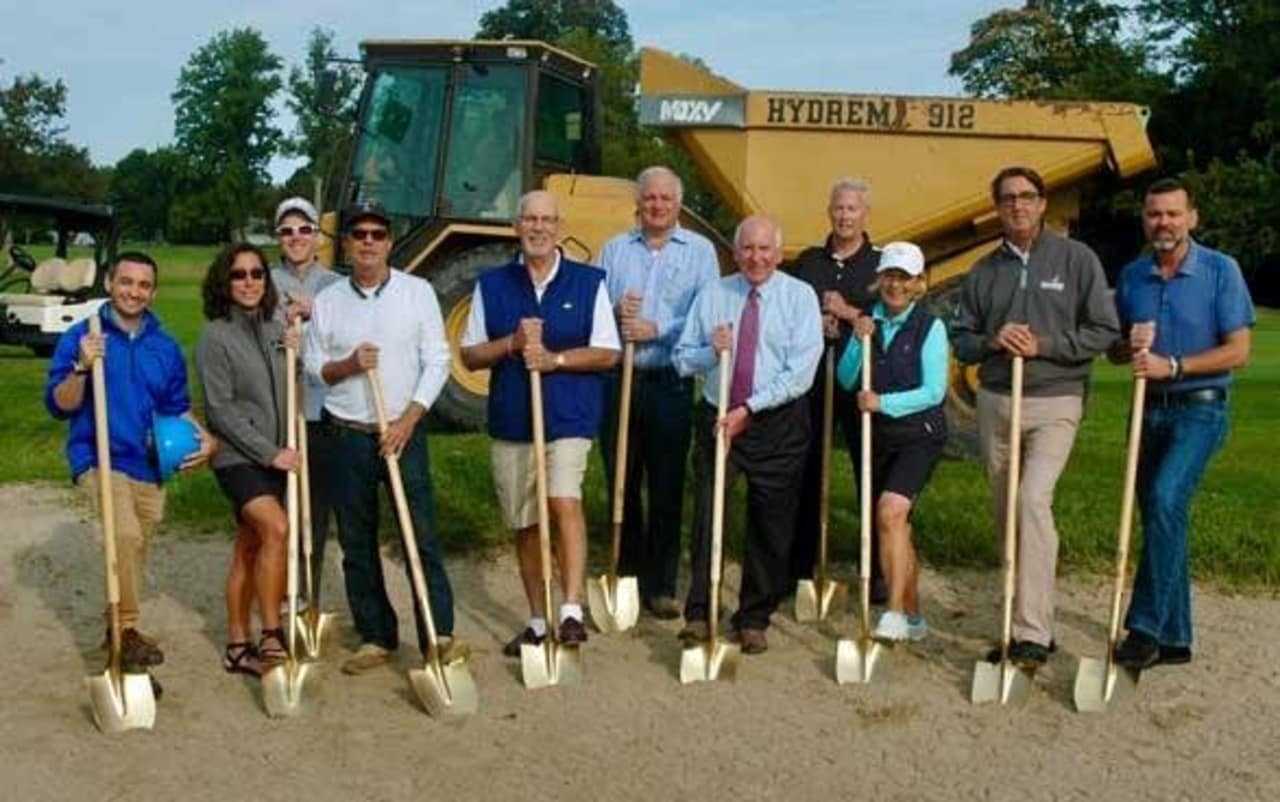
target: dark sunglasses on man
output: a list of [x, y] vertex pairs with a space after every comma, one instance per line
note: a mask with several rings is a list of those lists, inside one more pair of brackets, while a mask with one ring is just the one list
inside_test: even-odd
[[350, 238], [357, 241], [368, 241], [381, 242], [387, 239], [389, 235], [388, 229], [379, 227], [380, 228], [355, 228], [349, 229], [347, 233]]

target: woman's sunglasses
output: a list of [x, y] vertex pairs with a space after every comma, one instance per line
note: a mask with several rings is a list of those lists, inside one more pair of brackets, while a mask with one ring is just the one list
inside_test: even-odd
[[263, 279], [266, 271], [262, 268], [257, 268], [247, 269], [237, 268], [229, 271], [229, 277], [231, 281], [242, 281], [248, 278], [258, 282]]

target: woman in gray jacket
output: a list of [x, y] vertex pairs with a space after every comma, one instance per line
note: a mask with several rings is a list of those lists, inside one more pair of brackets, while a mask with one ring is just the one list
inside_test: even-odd
[[[288, 656], [280, 623], [280, 606], [285, 590], [288, 527], [284, 501], [286, 472], [298, 469], [298, 453], [286, 448], [285, 347], [289, 334], [274, 314], [279, 299], [262, 252], [254, 245], [240, 244], [227, 247], [210, 266], [203, 283], [204, 314], [208, 322], [197, 345], [196, 361], [204, 392], [207, 426], [225, 445], [211, 463], [216, 479], [233, 506], [238, 527], [226, 588], [228, 640], [223, 659], [224, 670], [257, 676], [272, 663]], [[250, 637], [250, 609], [256, 596], [263, 633], [256, 647]]]

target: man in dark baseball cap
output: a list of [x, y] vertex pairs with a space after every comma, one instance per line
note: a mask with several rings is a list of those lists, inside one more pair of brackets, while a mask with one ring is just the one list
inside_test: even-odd
[[376, 200], [364, 200], [347, 207], [343, 213], [344, 228], [348, 230], [361, 221], [377, 221], [390, 229], [391, 220], [384, 206]]

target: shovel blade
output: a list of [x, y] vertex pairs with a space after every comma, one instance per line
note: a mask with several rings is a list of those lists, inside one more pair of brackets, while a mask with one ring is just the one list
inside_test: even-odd
[[438, 718], [464, 717], [475, 713], [478, 709], [478, 693], [473, 679], [464, 660], [459, 660], [437, 667], [429, 662], [423, 668], [410, 670], [409, 675], [410, 682], [419, 700], [430, 716]]
[[264, 705], [268, 714], [272, 718], [290, 717], [298, 714], [302, 708], [302, 698], [304, 685], [310, 666], [290, 658], [268, 669], [261, 677]]
[[602, 633], [622, 632], [634, 627], [639, 617], [640, 605], [637, 578], [629, 576], [618, 577], [612, 584], [607, 574], [590, 579], [587, 583], [588, 604], [593, 622]]
[[1073, 698], [1077, 711], [1087, 713], [1105, 712], [1108, 706], [1132, 695], [1136, 690], [1138, 679], [1138, 673], [1112, 664], [1109, 668], [1106, 660], [1083, 657], [1080, 660], [1074, 683]]
[[829, 580], [819, 583], [813, 579], [798, 580], [795, 597], [795, 617], [798, 622], [806, 623], [825, 620], [837, 610], [847, 598], [847, 588], [844, 583]]
[[880, 664], [884, 651], [884, 645], [869, 638], [853, 639], [842, 639], [837, 642], [835, 673], [837, 684], [865, 684], [870, 682], [876, 668]]
[[298, 615], [298, 632], [306, 657], [311, 660], [316, 660], [320, 658], [322, 650], [323, 640], [326, 634], [331, 628], [335, 615], [328, 613], [316, 613], [310, 609]]
[[531, 690], [558, 685], [577, 685], [581, 683], [583, 674], [580, 650], [575, 646], [567, 646], [555, 643], [549, 639], [538, 645], [521, 644], [521, 658], [522, 678], [526, 687]]
[[1011, 662], [991, 663], [985, 660], [979, 660], [975, 665], [971, 691], [971, 703], [978, 704], [998, 702], [1002, 704], [1017, 704], [1025, 701], [1030, 694], [1031, 680], [1027, 673]]
[[85, 682], [90, 698], [94, 720], [100, 731], [110, 734], [120, 733], [130, 729], [152, 729], [155, 721], [156, 707], [151, 681], [147, 674], [122, 674], [118, 684], [108, 669], [100, 675], [86, 677]]
[[718, 640], [715, 644], [701, 644], [684, 649], [681, 656], [680, 677], [681, 684], [689, 684], [694, 682], [723, 680], [736, 681], [741, 648], [736, 645]]

